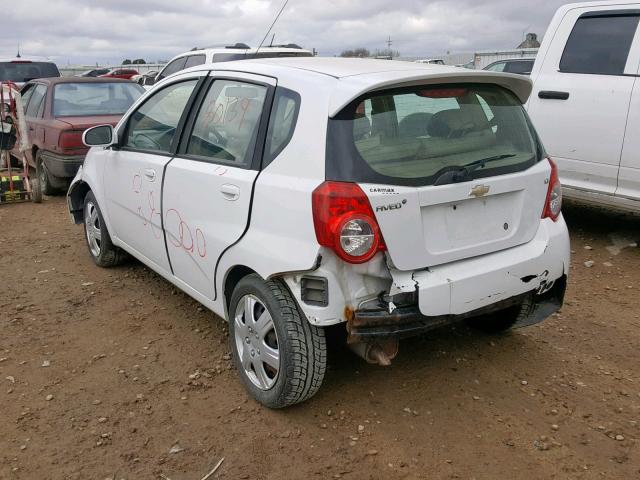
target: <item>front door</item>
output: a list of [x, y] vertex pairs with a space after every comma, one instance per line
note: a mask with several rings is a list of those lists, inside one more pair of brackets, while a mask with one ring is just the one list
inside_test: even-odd
[[168, 251], [174, 275], [206, 298], [214, 298], [214, 278], [218, 260], [225, 250], [242, 237], [249, 218], [253, 185], [258, 172], [267, 120], [266, 110], [275, 81], [258, 76], [233, 73], [234, 79], [217, 78], [211, 82], [196, 115], [187, 123], [179, 153], [167, 166], [163, 199], [163, 210]]
[[124, 247], [143, 259], [152, 267], [166, 272], [170, 271], [162, 226], [161, 205], [164, 170], [177, 146], [180, 122], [190, 100], [195, 94], [198, 78], [191, 77], [176, 81], [156, 92], [137, 107], [120, 129], [121, 140], [119, 148], [110, 150], [105, 157], [104, 184], [106, 201], [111, 227], [111, 233]]

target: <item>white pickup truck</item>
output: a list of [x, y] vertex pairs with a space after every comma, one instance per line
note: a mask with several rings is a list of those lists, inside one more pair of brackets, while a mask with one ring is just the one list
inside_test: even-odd
[[557, 163], [565, 197], [640, 213], [640, 108], [640, 83], [638, 79], [640, 62], [640, 2], [622, 1], [567, 4], [559, 9], [547, 30], [531, 74], [535, 86], [528, 104], [528, 111], [548, 153]]

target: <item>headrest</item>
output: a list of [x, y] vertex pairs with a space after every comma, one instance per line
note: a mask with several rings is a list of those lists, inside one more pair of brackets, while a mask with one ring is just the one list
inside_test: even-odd
[[464, 126], [469, 123], [469, 116], [464, 114], [461, 109], [450, 109], [448, 110], [443, 110], [434, 114], [429, 123], [428, 130], [429, 135], [433, 137], [448, 137], [452, 131], [460, 130]]

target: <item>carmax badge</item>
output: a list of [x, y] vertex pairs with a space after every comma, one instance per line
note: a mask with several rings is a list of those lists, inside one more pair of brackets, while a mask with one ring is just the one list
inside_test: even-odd
[[485, 196], [490, 190], [490, 187], [486, 185], [475, 185], [471, 190], [469, 194], [469, 196], [473, 196], [477, 198]]

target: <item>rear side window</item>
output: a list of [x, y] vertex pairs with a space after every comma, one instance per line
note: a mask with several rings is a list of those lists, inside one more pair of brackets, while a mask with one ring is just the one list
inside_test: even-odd
[[44, 104], [47, 89], [45, 85], [37, 84], [32, 94], [26, 109], [26, 117], [38, 117], [38, 114]]
[[267, 90], [264, 86], [229, 80], [216, 80], [212, 85], [199, 110], [186, 150], [187, 155], [192, 156], [215, 163], [223, 163], [245, 168], [250, 165], [262, 113]]
[[619, 15], [617, 16], [583, 16], [578, 19], [570, 35], [560, 62], [560, 71], [567, 73], [599, 74], [608, 75], [623, 75], [629, 53], [638, 25], [639, 15]]
[[187, 58], [184, 68], [186, 69], [192, 67], [199, 65], [204, 64], [206, 59], [205, 55], [192, 55], [188, 57]]
[[503, 88], [491, 85], [453, 85], [449, 86], [422, 86], [374, 93], [354, 102], [329, 122], [327, 146], [327, 175], [329, 180], [420, 186], [451, 183], [524, 170], [538, 161], [541, 156], [541, 149], [520, 102], [513, 94]]
[[269, 123], [266, 142], [265, 157], [263, 164], [263, 168], [267, 166], [272, 160], [276, 158], [289, 142], [295, 129], [298, 114], [300, 106], [300, 95], [293, 91], [278, 86], [275, 96], [274, 103]]
[[129, 118], [126, 141], [124, 146], [132, 149], [165, 153], [170, 153], [177, 127], [189, 99], [197, 83], [197, 80], [190, 80], [171, 85], [157, 92], [141, 105]]

